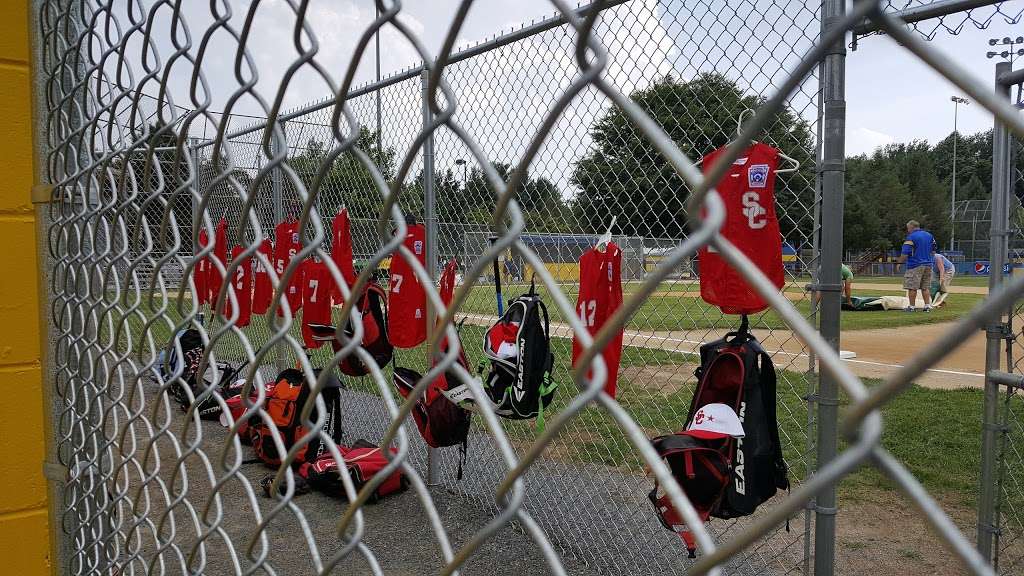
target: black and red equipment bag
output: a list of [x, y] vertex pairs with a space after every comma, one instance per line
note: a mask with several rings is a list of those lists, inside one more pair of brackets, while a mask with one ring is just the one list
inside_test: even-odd
[[[360, 345], [373, 357], [378, 366], [382, 368], [392, 361], [394, 347], [389, 339], [387, 323], [387, 295], [381, 287], [371, 282], [365, 288], [358, 304], [358, 310], [352, 310], [352, 316], [360, 318], [363, 326], [363, 338]], [[334, 351], [338, 352], [343, 346], [336, 336], [336, 327], [329, 325], [312, 323], [308, 325], [316, 341], [330, 341]], [[338, 367], [343, 374], [351, 376], [362, 376], [369, 373], [369, 369], [354, 352], [342, 360]], [[350, 338], [355, 334], [351, 319], [346, 324], [344, 330], [346, 336]]]
[[[337, 446], [344, 460], [344, 470], [350, 477], [357, 492], [388, 465], [389, 461], [380, 448], [363, 440], [359, 440], [351, 447]], [[313, 461], [304, 463], [299, 470], [299, 475], [304, 478], [310, 487], [331, 496], [347, 498], [342, 479], [342, 467], [328, 451]], [[405, 490], [409, 483], [400, 470], [396, 469], [375, 489], [368, 502], [375, 503], [382, 498]], [[395, 454], [397, 449], [391, 448], [391, 453]]]
[[691, 421], [699, 408], [709, 403], [722, 403], [733, 408], [742, 423], [745, 437], [728, 440], [727, 456], [733, 464], [731, 480], [720, 503], [712, 512], [713, 516], [726, 519], [749, 515], [761, 504], [776, 494], [777, 489], [789, 489], [788, 473], [780, 441], [776, 411], [776, 373], [771, 359], [748, 329], [746, 316], [738, 332], [729, 332], [724, 338], [702, 345], [700, 349], [701, 364], [695, 372], [699, 383], [686, 420]]
[[[301, 423], [301, 413], [311, 393], [309, 384], [301, 371], [290, 367], [279, 374], [272, 389], [267, 396], [264, 409], [271, 419], [283, 443], [284, 450], [289, 451], [309, 430]], [[286, 453], [279, 452], [269, 427], [262, 419], [252, 418], [250, 422], [250, 441], [259, 460], [271, 467], [279, 467]], [[320, 392], [326, 409], [322, 430], [334, 444], [340, 443], [342, 434], [340, 398], [340, 382], [332, 378]], [[304, 463], [314, 461], [329, 451], [321, 436], [316, 435], [298, 451], [293, 465], [300, 466]], [[318, 408], [313, 408], [309, 421], [318, 421]]]
[[[706, 521], [720, 501], [730, 480], [730, 461], [726, 453], [730, 439], [702, 439], [681, 432], [652, 439], [652, 445], [669, 468], [682, 490], [694, 507], [701, 521]], [[663, 527], [679, 535], [686, 546], [690, 558], [696, 557], [696, 543], [687, 526], [667, 495], [657, 481], [649, 496]]]

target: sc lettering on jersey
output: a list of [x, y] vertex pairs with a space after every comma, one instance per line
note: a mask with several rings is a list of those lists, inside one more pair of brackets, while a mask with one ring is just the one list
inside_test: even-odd
[[753, 191], [748, 191], [743, 194], [742, 199], [743, 208], [742, 213], [746, 216], [748, 227], [755, 230], [764, 228], [767, 224], [767, 210], [762, 206], [761, 201], [760, 193]]

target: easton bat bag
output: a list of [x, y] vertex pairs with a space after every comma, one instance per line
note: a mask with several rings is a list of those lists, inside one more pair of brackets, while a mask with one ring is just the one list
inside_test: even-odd
[[742, 424], [745, 437], [732, 439], [728, 456], [732, 463], [732, 471], [730, 481], [721, 500], [711, 512], [712, 516], [726, 519], [749, 515], [781, 489], [789, 489], [787, 470], [779, 437], [776, 409], [776, 373], [771, 359], [754, 336], [747, 332], [745, 320], [739, 331], [727, 334], [725, 338], [702, 345], [700, 349], [701, 364], [695, 373], [699, 383], [686, 420], [691, 422], [698, 409], [710, 403], [722, 403], [734, 409]]
[[551, 376], [554, 358], [550, 350], [549, 319], [546, 307], [531, 282], [530, 291], [511, 301], [501, 318], [486, 333], [483, 340], [483, 351], [490, 364], [490, 370], [484, 382], [485, 389], [495, 405], [495, 412], [500, 416], [511, 419], [527, 419], [537, 417], [538, 428], [543, 428], [545, 407], [551, 402], [557, 387]]

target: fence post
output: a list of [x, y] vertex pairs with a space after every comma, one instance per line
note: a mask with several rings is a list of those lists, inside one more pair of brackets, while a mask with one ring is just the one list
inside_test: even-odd
[[[286, 215], [284, 203], [284, 190], [283, 173], [280, 168], [276, 168], [271, 175], [271, 184], [275, 226], [284, 221]], [[275, 130], [272, 134], [271, 145], [273, 156], [276, 156], [287, 149], [286, 125], [284, 120], [279, 120], [280, 129], [283, 136], [279, 137]], [[283, 340], [275, 348], [275, 358], [278, 372], [285, 370], [289, 367], [288, 356], [288, 347]], [[288, 299], [282, 294], [282, 303]], [[275, 322], [280, 322], [275, 315]], [[269, 234], [274, 235], [273, 228]]]
[[[430, 98], [429, 87], [429, 70], [422, 70], [421, 77], [423, 128], [427, 135], [423, 145], [423, 169], [422, 174], [424, 199], [425, 253], [426, 269], [432, 281], [436, 279], [438, 264], [438, 236], [434, 179], [434, 140], [433, 133], [429, 131], [433, 118], [429, 103]], [[439, 454], [436, 448], [428, 447], [427, 456], [427, 485], [439, 485]], [[432, 336], [436, 326], [437, 311], [428, 299], [427, 306], [427, 319], [428, 331]], [[435, 351], [428, 350], [428, 367]]]
[[[1000, 425], [998, 416], [999, 400], [999, 384], [986, 376], [984, 396], [982, 432], [981, 464], [978, 507], [977, 548], [984, 558], [991, 561], [993, 552], [993, 543], [996, 527], [995, 517], [996, 491], [996, 451]], [[989, 294], [994, 293], [1004, 281], [1002, 271], [1007, 255], [1009, 189], [1008, 172], [1009, 140], [1007, 128], [997, 119], [994, 124], [989, 274]], [[1000, 345], [1006, 336], [1003, 318], [999, 316], [991, 320], [986, 326], [986, 347], [985, 366], [986, 374], [1000, 369]], [[1009, 62], [996, 63], [996, 94], [1008, 99], [1010, 94], [1010, 87], [999, 82], [999, 77], [1013, 68]]]
[[[845, 39], [828, 48], [822, 67], [822, 160], [819, 168], [822, 187], [820, 262], [821, 266], [818, 280], [821, 297], [820, 306], [820, 334], [838, 353], [840, 337], [840, 272], [842, 252], [845, 162], [845, 61], [846, 53]], [[836, 495], [835, 485], [830, 485], [816, 495], [814, 573], [819, 576], [834, 574]], [[827, 371], [820, 374], [817, 401], [818, 423], [817, 448], [817, 465], [819, 469], [835, 458], [837, 450], [837, 416], [838, 402], [837, 381]], [[822, 35], [838, 23], [845, 13], [845, 2], [841, 0], [822, 0]]]

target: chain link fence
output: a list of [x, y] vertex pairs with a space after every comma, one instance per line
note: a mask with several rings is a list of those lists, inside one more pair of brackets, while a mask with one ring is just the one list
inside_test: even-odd
[[[426, 64], [362, 88], [325, 71], [304, 2], [287, 0], [296, 39], [294, 67], [320, 78], [333, 92], [327, 100], [284, 113], [278, 107], [292, 77], [269, 93], [257, 90], [250, 17], [260, 6], [223, 1], [205, 9], [160, 1], [75, 2], [37, 1], [48, 176], [54, 187], [47, 234], [51, 345], [49, 374], [60, 406], [53, 442], [68, 474], [59, 529], [64, 536], [62, 565], [71, 573], [453, 573], [461, 569], [515, 574], [544, 565], [549, 572], [786, 574], [832, 572], [828, 550], [835, 542], [829, 502], [815, 501], [858, 465], [873, 464], [890, 478], [973, 573], [988, 573], [983, 561], [908, 472], [880, 444], [878, 408], [1024, 288], [1020, 280], [870, 392], [842, 363], [824, 339], [838, 335], [838, 299], [826, 289], [821, 311], [804, 286], [836, 283], [841, 240], [821, 222], [837, 215], [834, 160], [836, 81], [845, 31], [872, 21], [925, 59], [933, 53], [919, 38], [962, 28], [946, 15], [935, 29], [892, 21], [878, 2], [857, 3], [848, 15], [839, 2], [744, 2], [727, 7], [670, 1], [600, 2], [575, 10], [552, 0], [559, 15], [453, 54], [469, 1], [456, 13], [441, 57], [428, 55], [396, 5], [384, 3], [366, 38], [380, 25], [412, 45]], [[298, 220], [304, 256], [330, 260], [331, 221], [341, 207], [349, 209], [358, 281], [350, 287], [332, 267], [332, 276], [349, 303], [332, 312], [337, 323], [354, 313], [349, 294], [387, 274], [391, 260], [401, 257], [426, 281], [450, 258], [460, 259], [461, 282], [451, 309], [445, 311], [430, 281], [427, 291], [439, 317], [462, 322], [461, 340], [472, 362], [468, 373], [448, 353], [434, 371], [451, 368], [482, 397], [475, 373], [485, 328], [496, 319], [491, 261], [500, 258], [506, 297], [518, 295], [533, 279], [550, 308], [558, 394], [545, 430], [530, 422], [500, 421], [486, 403], [475, 418], [464, 468], [456, 447], [428, 452], [391, 384], [391, 366], [377, 366], [362, 349], [304, 351], [298, 321], [281, 294], [297, 271], [271, 272], [277, 308], [242, 327], [199, 304], [194, 278], [197, 262], [213, 254], [198, 241], [225, 219], [228, 245], [243, 247], [241, 258], [213, 264], [228, 279], [248, 255], [270, 265], [256, 250], [282, 220]], [[772, 305], [750, 323], [778, 367], [780, 430], [794, 488], [744, 520], [691, 523], [702, 556], [688, 561], [679, 538], [661, 528], [646, 498], [655, 476], [691, 521], [693, 510], [645, 438], [682, 428], [695, 384], [696, 348], [736, 327], [736, 320], [701, 302], [694, 253], [707, 243], [724, 255]], [[245, 363], [245, 396], [296, 364], [315, 391], [325, 384], [312, 368], [334, 369], [348, 354], [361, 354], [371, 371], [342, 390], [343, 444], [363, 439], [394, 449], [389, 470], [401, 468], [412, 486], [399, 503], [365, 506], [374, 485], [357, 492], [346, 484], [347, 506], [315, 494], [297, 495], [292, 452], [274, 476], [275, 499], [260, 497], [265, 468], [250, 462], [234, 420], [228, 429], [178, 409], [170, 393], [182, 375], [161, 373], [161, 348], [187, 326], [199, 329], [208, 345], [204, 363]], [[712, 182], [756, 138], [791, 156], [796, 167], [776, 182], [776, 201], [783, 242], [794, 254], [781, 292], [717, 232], [724, 216]], [[580, 252], [608, 230], [624, 249], [624, 304], [608, 328], [591, 337], [574, 313]], [[599, 394], [605, 379], [600, 359], [592, 377], [577, 376], [571, 366], [573, 336], [582, 343], [586, 363], [619, 326], [626, 331], [616, 399]], [[234, 78], [222, 84], [228, 109], [213, 112], [203, 63], [216, 36], [237, 60]], [[957, 71], [932, 64], [1023, 136], [1024, 123]], [[395, 254], [410, 219], [428, 223], [428, 263]], [[443, 337], [455, 342], [452, 327], [415, 350], [397, 351], [394, 365], [426, 370]], [[1020, 19], [1007, 2], [961, 14], [975, 26]], [[835, 407], [840, 387], [852, 404], [841, 424], [847, 443], [838, 455], [819, 445], [819, 438], [837, 439]], [[230, 107], [243, 97], [263, 110], [262, 118], [233, 114]], [[705, 153], [729, 145], [720, 168], [694, 165]], [[268, 420], [262, 398], [242, 418]], [[218, 296], [235, 302], [233, 287]], [[1003, 505], [1004, 526], [1015, 520]]]

